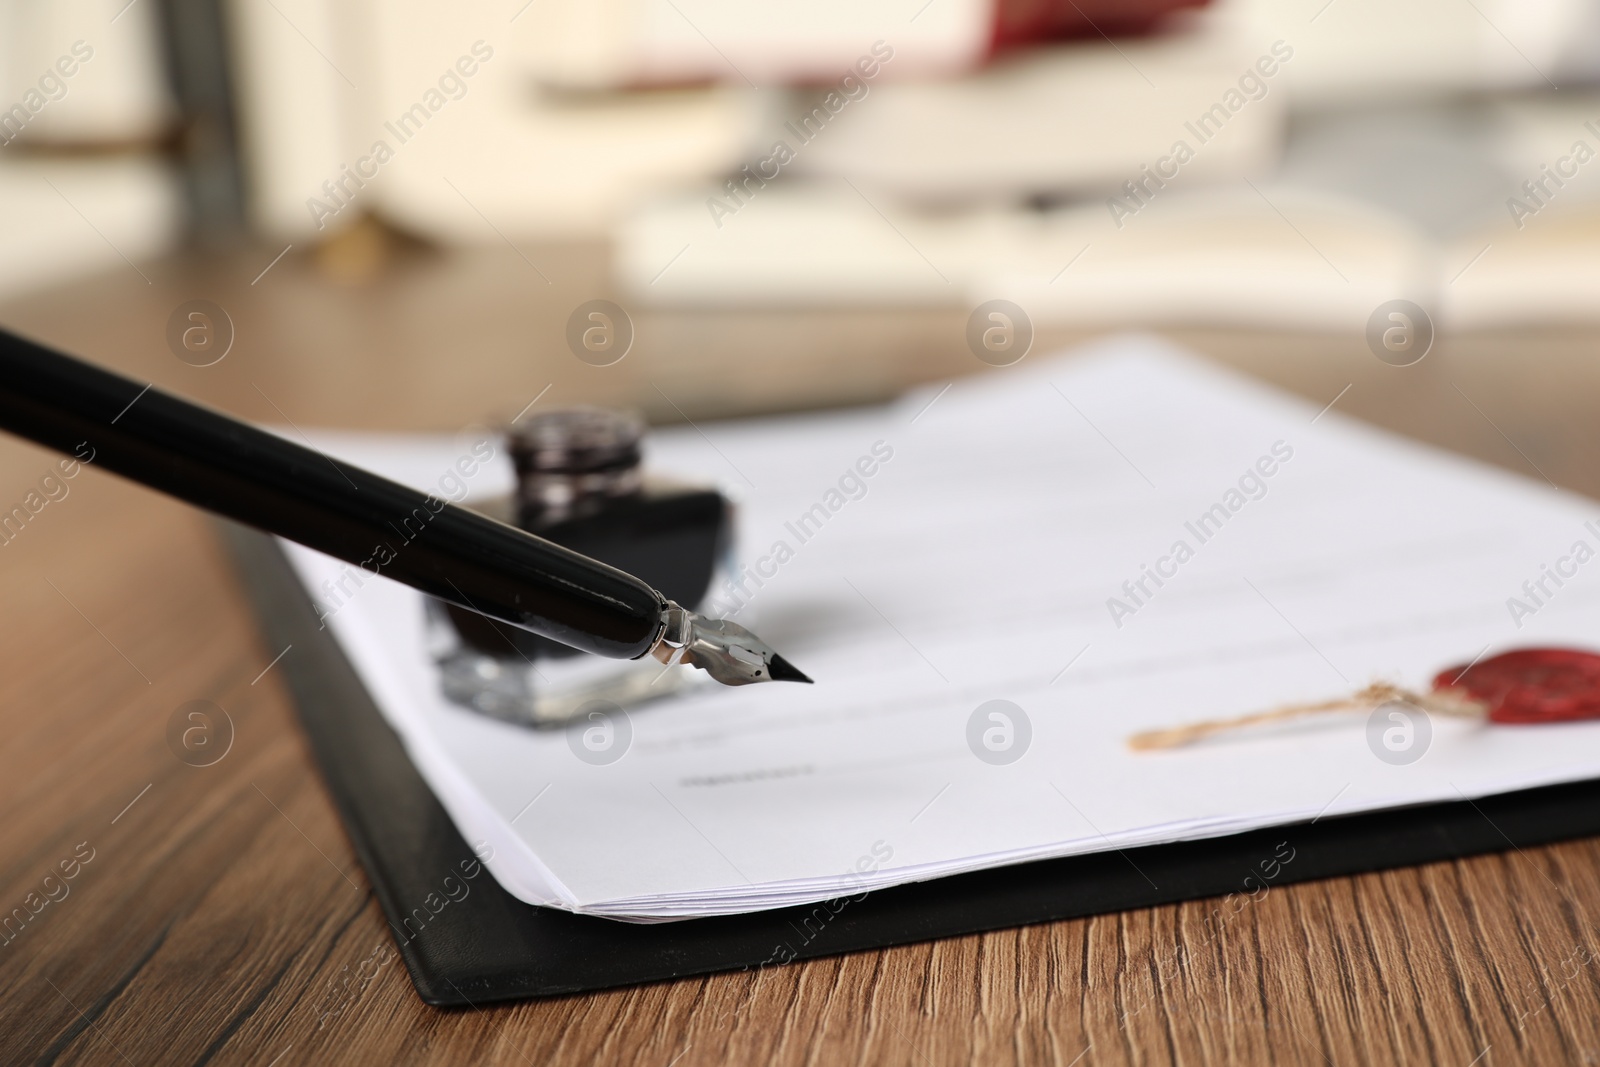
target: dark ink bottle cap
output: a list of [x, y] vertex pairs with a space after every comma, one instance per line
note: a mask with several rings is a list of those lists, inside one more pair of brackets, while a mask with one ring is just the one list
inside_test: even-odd
[[580, 513], [597, 514], [613, 500], [638, 493], [642, 484], [642, 440], [646, 429], [642, 420], [632, 413], [592, 407], [578, 407], [542, 413], [512, 425], [507, 432], [508, 448], [516, 473], [519, 523], [526, 528], [551, 524]]

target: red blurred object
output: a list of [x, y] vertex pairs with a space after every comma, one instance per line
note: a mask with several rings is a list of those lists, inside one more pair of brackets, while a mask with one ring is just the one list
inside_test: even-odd
[[1525, 649], [1504, 653], [1467, 666], [1447, 669], [1434, 678], [1433, 689], [1459, 688], [1489, 706], [1489, 721], [1504, 724], [1526, 724], [1566, 722], [1600, 718], [1600, 654], [1574, 649]]
[[1174, 11], [1206, 7], [1210, 0], [997, 0], [992, 51], [998, 52], [1042, 41], [1071, 37], [1140, 34], [1148, 32]]

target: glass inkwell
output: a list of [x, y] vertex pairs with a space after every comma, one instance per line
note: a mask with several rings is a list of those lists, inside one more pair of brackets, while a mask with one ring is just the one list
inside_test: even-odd
[[[731, 553], [732, 505], [716, 488], [683, 484], [642, 469], [643, 421], [631, 413], [581, 406], [533, 415], [506, 428], [506, 445], [517, 476], [514, 494], [468, 504], [476, 510], [636, 575], [679, 604], [698, 607]], [[430, 650], [440, 670], [443, 694], [452, 702], [501, 719], [534, 726], [563, 726], [591, 701], [605, 700], [625, 708], [678, 692], [707, 678], [702, 671], [663, 667], [657, 660], [616, 661], [592, 656], [444, 602], [427, 601]]]

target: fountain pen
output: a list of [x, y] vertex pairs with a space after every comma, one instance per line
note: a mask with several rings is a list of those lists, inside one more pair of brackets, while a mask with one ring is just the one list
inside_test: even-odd
[[486, 516], [386, 479], [238, 420], [0, 330], [0, 429], [74, 456], [219, 515], [288, 539], [503, 623], [523, 628], [588, 653], [619, 660], [652, 657], [665, 664], [691, 664], [725, 684], [811, 680], [748, 630], [730, 621], [706, 618], [671, 601], [637, 577]]

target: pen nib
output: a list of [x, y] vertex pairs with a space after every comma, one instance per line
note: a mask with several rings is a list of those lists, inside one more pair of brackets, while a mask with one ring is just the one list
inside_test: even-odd
[[704, 670], [723, 685], [740, 685], [771, 681], [791, 681], [811, 684], [812, 680], [749, 630], [731, 621], [705, 618], [669, 602], [667, 626], [654, 651], [655, 657], [668, 664], [686, 663]]
[[812, 684], [813, 680], [796, 668], [780, 655], [774, 653], [769, 663], [769, 672], [773, 681], [792, 681]]

